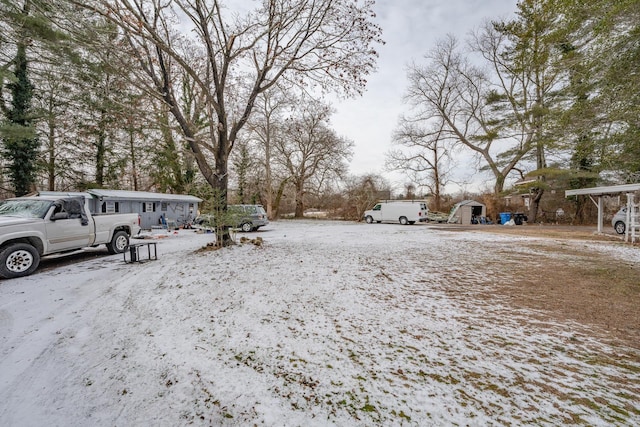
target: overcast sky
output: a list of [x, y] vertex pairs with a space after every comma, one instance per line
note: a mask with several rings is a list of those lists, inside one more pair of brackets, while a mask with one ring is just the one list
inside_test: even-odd
[[[333, 125], [338, 134], [355, 142], [354, 156], [351, 165], [351, 173], [357, 175], [371, 172], [384, 174], [398, 191], [408, 179], [399, 174], [384, 173], [385, 154], [391, 147], [391, 135], [404, 108], [402, 97], [406, 88], [406, 65], [413, 60], [419, 61], [434, 45], [437, 40], [450, 33], [462, 40], [487, 18], [509, 18], [515, 14], [517, 0], [377, 0], [374, 8], [377, 15], [376, 21], [382, 28], [386, 45], [379, 47], [378, 71], [368, 79], [369, 83], [363, 97], [333, 104], [337, 111], [332, 120]], [[487, 185], [481, 176], [471, 177], [472, 164], [460, 164], [458, 178], [473, 181], [466, 189], [474, 191]], [[454, 192], [461, 189], [450, 186], [446, 192]]]

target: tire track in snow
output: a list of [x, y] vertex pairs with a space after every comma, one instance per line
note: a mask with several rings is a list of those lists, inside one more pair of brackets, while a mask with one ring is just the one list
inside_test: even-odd
[[4, 309], [0, 309], [0, 336], [4, 340], [8, 339], [9, 334], [12, 330], [13, 324], [13, 317], [8, 311]]

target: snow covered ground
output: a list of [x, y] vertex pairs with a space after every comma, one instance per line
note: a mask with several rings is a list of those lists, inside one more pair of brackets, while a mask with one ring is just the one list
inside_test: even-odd
[[[422, 225], [361, 224], [320, 221], [280, 221], [246, 237], [263, 237], [263, 246], [247, 243], [223, 250], [195, 252], [214, 237], [184, 229], [158, 241], [159, 260], [140, 264], [125, 264], [121, 255], [103, 256], [38, 272], [30, 277], [0, 281], [0, 426], [170, 426], [193, 425], [337, 426], [464, 425], [557, 425], [576, 422], [591, 425], [640, 425], [640, 349], [612, 346], [601, 332], [576, 323], [552, 323], [529, 311], [512, 308], [497, 295], [494, 299], [478, 298], [475, 287], [488, 288], [510, 277], [495, 263], [485, 263], [488, 253], [522, 252], [523, 243], [531, 238], [445, 231]], [[614, 249], [638, 263], [639, 250], [581, 243], [573, 249], [605, 256]], [[574, 245], [569, 242], [550, 241], [550, 245]], [[553, 256], [543, 250], [535, 257]]]

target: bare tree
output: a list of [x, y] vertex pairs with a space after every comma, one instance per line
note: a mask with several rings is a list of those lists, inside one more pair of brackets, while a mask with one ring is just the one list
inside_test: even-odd
[[[502, 137], [500, 125], [493, 118], [489, 105], [485, 102], [491, 92], [491, 83], [487, 75], [480, 69], [472, 64], [459, 49], [457, 40], [449, 35], [446, 39], [439, 41], [436, 47], [425, 57], [427, 65], [411, 64], [408, 74], [409, 84], [407, 99], [417, 107], [415, 115], [427, 123], [442, 123], [438, 139], [455, 141], [470, 149], [481, 157], [496, 179], [494, 190], [497, 194], [502, 191], [506, 176], [510, 173], [531, 146], [525, 139]], [[510, 153], [508, 160], [501, 154]], [[497, 152], [497, 145], [501, 145], [502, 149]]]
[[411, 119], [404, 116], [400, 118], [400, 123], [393, 136], [394, 143], [400, 147], [387, 152], [386, 169], [402, 171], [414, 182], [427, 188], [434, 198], [434, 210], [441, 211], [442, 191], [447, 181], [449, 162], [449, 150], [443, 136], [444, 123], [442, 121], [431, 128], [426, 128], [421, 125], [420, 118]]
[[329, 126], [330, 108], [316, 101], [304, 101], [299, 104], [304, 106], [287, 121], [286, 138], [281, 138], [276, 141], [277, 159], [285, 167], [289, 174], [291, 182], [295, 188], [296, 205], [295, 210], [295, 217], [300, 218], [304, 216], [304, 201], [305, 193], [311, 189], [317, 192], [332, 179], [343, 176], [347, 168], [346, 163], [351, 157], [353, 143], [337, 135]]
[[[491, 119], [499, 124], [502, 136], [517, 140], [522, 148], [515, 156], [509, 151], [502, 153], [505, 158], [516, 159], [522, 151], [523, 169], [541, 171], [547, 168], [547, 155], [558, 148], [563, 133], [553, 129], [556, 119], [563, 107], [563, 90], [568, 84], [568, 73], [563, 64], [566, 52], [562, 45], [566, 41], [556, 25], [562, 18], [556, 7], [555, 2], [546, 0], [529, 0], [518, 3], [517, 18], [510, 21], [486, 23], [476, 35], [471, 44], [472, 49], [480, 53], [491, 67], [495, 82], [494, 89], [488, 93], [487, 104], [493, 112]], [[533, 221], [536, 217], [539, 204], [545, 189], [544, 173], [536, 172], [537, 182], [529, 186], [530, 202], [529, 218]]]
[[345, 179], [344, 185], [344, 189], [348, 203], [345, 209], [345, 217], [351, 217], [359, 221], [363, 219], [364, 211], [373, 207], [376, 202], [381, 199], [391, 199], [391, 191], [389, 183], [383, 177], [373, 174], [367, 174], [360, 176], [352, 176]]
[[78, 151], [73, 146], [73, 140], [77, 131], [76, 124], [72, 118], [75, 109], [73, 103], [74, 86], [70, 83], [70, 79], [60, 77], [61, 70], [50, 66], [42, 66], [39, 72], [39, 90], [36, 105], [42, 116], [42, 120], [39, 124], [39, 130], [45, 138], [41, 155], [41, 169], [44, 174], [40, 179], [40, 185], [51, 191], [72, 189], [78, 167]]
[[[338, 90], [349, 95], [360, 93], [366, 82], [363, 77], [374, 69], [376, 54], [371, 45], [380, 42], [380, 28], [371, 22], [373, 1], [346, 0], [342, 1], [269, 0], [262, 2], [257, 9], [244, 12], [229, 10], [221, 0], [102, 0], [88, 3], [87, 7], [118, 25], [124, 33], [144, 75], [141, 81], [147, 84], [146, 89], [155, 93], [165, 101], [189, 144], [199, 168], [207, 182], [217, 191], [222, 209], [226, 208], [228, 181], [228, 160], [238, 135], [252, 114], [258, 95], [282, 80], [295, 84], [310, 84], [326, 90]], [[197, 92], [186, 106], [181, 97], [181, 88], [184, 81]], [[224, 244], [224, 236], [218, 236], [218, 244]], [[79, 6], [85, 6], [85, 2], [71, 0]], [[178, 76], [181, 84], [175, 84]]]
[[285, 186], [289, 179], [287, 174], [280, 176], [274, 172], [273, 152], [276, 140], [284, 137], [284, 131], [286, 115], [297, 106], [295, 102], [280, 85], [274, 85], [271, 89], [260, 94], [254, 113], [248, 125], [251, 134], [251, 138], [262, 153], [265, 187], [265, 201], [267, 216], [271, 219], [277, 216], [278, 204]]
[[409, 84], [408, 99], [418, 107], [417, 115], [423, 121], [437, 124], [439, 137], [448, 140], [453, 140], [476, 153], [495, 178], [494, 193], [502, 192], [508, 174], [523, 169], [522, 163], [528, 161], [530, 153], [534, 153], [534, 167], [539, 169], [545, 166], [545, 149], [549, 148], [546, 129], [553, 90], [557, 88], [559, 77], [552, 63], [551, 56], [536, 51], [537, 57], [529, 62], [525, 58], [532, 52], [519, 45], [517, 40], [526, 41], [530, 49], [535, 45], [533, 41], [516, 31], [516, 26], [489, 22], [476, 34], [471, 46], [473, 52], [480, 53], [490, 68], [486, 71], [472, 64], [458, 46], [456, 39], [450, 36], [439, 42], [435, 49], [426, 56], [427, 66], [413, 64], [409, 69]]

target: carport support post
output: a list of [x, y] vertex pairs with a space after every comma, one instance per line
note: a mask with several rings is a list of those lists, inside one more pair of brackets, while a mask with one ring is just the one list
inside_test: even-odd
[[600, 194], [598, 197], [598, 205], [597, 203], [598, 211], [598, 220], [597, 231], [598, 233], [602, 233], [603, 229], [603, 198]]
[[589, 197], [591, 201], [595, 204], [598, 210], [598, 214], [597, 233], [602, 233], [603, 223], [603, 202], [602, 195], [598, 195], [598, 200], [596, 204], [596, 202], [591, 195]]
[[625, 222], [626, 225], [625, 230], [625, 242], [629, 242], [629, 236], [631, 233], [631, 243], [635, 243], [636, 233], [635, 208], [634, 193], [626, 193], [627, 199], [627, 206]]

